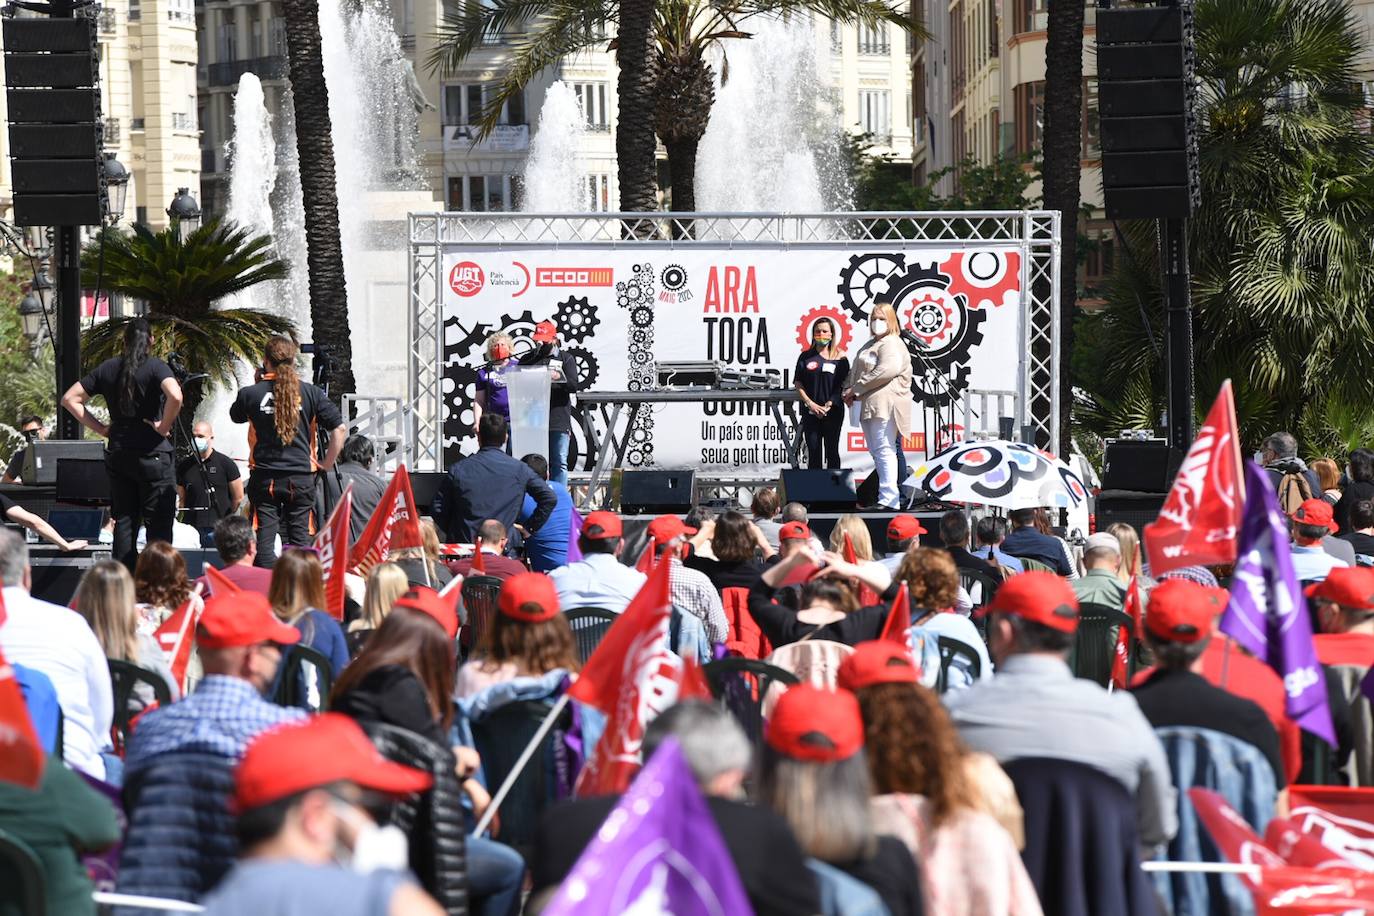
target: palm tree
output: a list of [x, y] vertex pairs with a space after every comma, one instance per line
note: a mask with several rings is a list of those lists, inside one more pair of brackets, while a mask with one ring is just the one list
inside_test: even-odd
[[[653, 7], [653, 59], [647, 73], [653, 84], [652, 116], [645, 120], [643, 109], [627, 109], [622, 98], [617, 133], [640, 129], [647, 119], [666, 148], [672, 181], [671, 210], [683, 212], [695, 210], [694, 181], [697, 148], [706, 129], [714, 100], [715, 70], [707, 58], [713, 47], [722, 50], [722, 79], [729, 76], [724, 40], [752, 38], [743, 28], [753, 16], [813, 15], [870, 26], [891, 23], [924, 37], [925, 33], [908, 13], [884, 0], [656, 0]], [[504, 102], [522, 89], [535, 75], [561, 58], [595, 46], [620, 7], [606, 0], [489, 0], [460, 7], [445, 16], [429, 67], [451, 73], [481, 44], [483, 36], [499, 32], [523, 32], [504, 80], [486, 104], [479, 130], [486, 133], [497, 125]], [[622, 82], [630, 62], [617, 41]]]
[[340, 236], [336, 179], [327, 86], [324, 77], [318, 0], [282, 0], [290, 70], [291, 96], [293, 105], [307, 247], [307, 267], [313, 342], [326, 348], [332, 358], [328, 389], [335, 400], [356, 388], [351, 363], [351, 341], [342, 244]]
[[644, 212], [657, 210], [657, 176], [656, 153], [652, 114], [654, 110], [653, 28], [654, 0], [621, 0], [618, 7], [620, 28], [617, 40], [617, 91], [620, 110], [615, 143], [616, 148], [620, 209], [626, 212]]
[[[158, 355], [177, 353], [191, 372], [207, 374], [210, 385], [236, 385], [235, 369], [240, 359], [257, 365], [268, 340], [274, 335], [294, 332], [293, 324], [286, 317], [250, 308], [215, 309], [215, 302], [264, 282], [286, 278], [289, 267], [272, 253], [270, 236], [252, 236], [249, 231], [217, 220], [209, 222], [182, 240], [175, 227], [156, 233], [138, 224], [129, 235], [105, 229], [103, 290], [145, 303]], [[121, 353], [125, 319], [114, 318], [89, 328], [82, 336], [82, 356], [88, 368]], [[189, 385], [185, 395], [185, 415], [192, 418], [205, 393], [202, 385]], [[83, 283], [86, 288], [96, 287], [95, 257], [86, 257]]]

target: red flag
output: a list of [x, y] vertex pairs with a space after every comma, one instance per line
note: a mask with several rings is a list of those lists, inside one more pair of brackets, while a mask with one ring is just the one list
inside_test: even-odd
[[575, 792], [579, 797], [623, 792], [639, 768], [643, 735], [647, 722], [676, 702], [682, 677], [682, 660], [668, 647], [671, 563], [660, 563], [624, 612], [617, 617], [587, 662], [575, 684], [567, 691], [571, 697], [607, 713], [606, 728], [579, 776]]
[[205, 568], [205, 577], [209, 586], [210, 594], [232, 594], [240, 592], [240, 588], [220, 570], [208, 565]]
[[637, 571], [641, 572], [647, 576], [652, 572], [656, 564], [656, 538], [649, 537], [645, 548], [638, 560], [635, 567]]
[[[1130, 654], [1131, 638], [1124, 626], [1118, 629], [1118, 635], [1115, 647], [1111, 679], [1113, 685], [1118, 689], [1127, 688]], [[1132, 577], [1126, 596], [1124, 611], [1132, 620], [1133, 633], [1137, 639], [1143, 638], [1142, 628], [1143, 624], [1142, 604], [1137, 577]]]
[[194, 641], [195, 628], [203, 605], [196, 600], [197, 596], [192, 595], [155, 631], [155, 638], [169, 660], [169, 668], [184, 695], [186, 684], [186, 674]]
[[475, 551], [471, 559], [470, 572], [480, 575], [486, 575], [486, 570], [481, 543], [479, 542], [474, 545]]
[[900, 585], [879, 639], [892, 640], [905, 646], [908, 642], [907, 633], [911, 626], [911, 615], [907, 584], [904, 580]]
[[689, 657], [684, 660], [680, 686], [678, 691], [677, 702], [681, 702], [692, 699], [698, 699], [708, 702], [714, 702], [714, 697], [704, 673], [703, 669], [694, 658]]
[[352, 483], [350, 483], [331, 513], [325, 525], [318, 531], [314, 540], [325, 575], [325, 610], [337, 620], [343, 621], [345, 600], [345, 578], [349, 557], [349, 540], [352, 505]]
[[[13, 668], [0, 652], [0, 781], [12, 783], [36, 790], [41, 783], [47, 755], [36, 734], [24, 697]], [[2, 594], [0, 594], [0, 625], [7, 618]]]
[[423, 547], [419, 524], [419, 512], [413, 495], [407, 468], [399, 466], [362, 534], [350, 553], [350, 562], [354, 573], [364, 576], [385, 557], [388, 550], [409, 547]]
[[[1199, 817], [1218, 850], [1227, 861], [1238, 864], [1256, 865], [1266, 868], [1281, 867], [1287, 864], [1279, 855], [1267, 846], [1240, 814], [1228, 805], [1223, 796], [1214, 791], [1194, 786], [1186, 791]], [[1243, 878], [1254, 887], [1249, 878]]]
[[[860, 606], [866, 607], [877, 603], [879, 596], [867, 585], [859, 584], [858, 599]], [[843, 546], [843, 557], [846, 562], [857, 565], [859, 561], [850, 534], [845, 531]]]
[[1156, 576], [1182, 566], [1226, 564], [1236, 561], [1238, 534], [1244, 502], [1244, 487], [1239, 441], [1231, 383], [1228, 379], [1222, 386], [1205, 422], [1183, 461], [1157, 520], [1143, 528], [1151, 573]]

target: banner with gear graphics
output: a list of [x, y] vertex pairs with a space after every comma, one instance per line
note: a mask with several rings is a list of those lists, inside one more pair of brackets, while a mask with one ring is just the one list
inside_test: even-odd
[[[911, 459], [926, 456], [926, 429], [937, 440], [932, 451], [962, 439], [962, 407], [952, 428], [945, 428], [949, 413], [936, 413], [969, 389], [1018, 391], [1023, 344], [1020, 251], [1013, 247], [960, 250], [799, 248], [733, 250], [694, 247], [675, 249], [598, 249], [446, 250], [443, 260], [443, 438], [448, 457], [475, 449], [472, 404], [477, 369], [484, 363], [487, 336], [502, 329], [514, 338], [516, 355], [531, 349], [535, 323], [552, 318], [565, 348], [575, 357], [585, 389], [603, 391], [635, 391], [656, 386], [655, 362], [710, 361], [749, 372], [774, 371], [788, 387], [815, 320], [830, 317], [850, 359], [868, 338], [868, 313], [876, 297], [893, 301], [900, 322], [923, 344], [913, 346], [913, 433], [904, 444]], [[659, 404], [635, 426], [624, 467], [692, 467], [709, 476], [774, 474], [787, 460], [783, 438], [765, 405], [721, 404]], [[847, 423], [840, 443], [845, 465], [865, 474], [872, 466], [859, 427]], [[569, 467], [589, 471], [594, 460], [582, 429], [575, 429]]]

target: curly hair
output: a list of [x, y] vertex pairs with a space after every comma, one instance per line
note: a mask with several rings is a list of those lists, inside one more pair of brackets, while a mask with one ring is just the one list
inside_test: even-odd
[[273, 404], [274, 428], [278, 438], [284, 444], [290, 443], [296, 435], [301, 405], [300, 381], [295, 365], [298, 349], [296, 342], [289, 337], [278, 335], [270, 339], [264, 351], [264, 361], [273, 375]]
[[976, 789], [966, 774], [964, 762], [967, 750], [935, 693], [917, 684], [884, 683], [856, 690], [865, 729], [865, 742], [874, 794], [921, 794], [931, 802], [935, 825], [939, 826], [961, 809], [976, 807], [978, 802]]
[[945, 550], [932, 548], [912, 547], [905, 555], [894, 578], [907, 582], [912, 607], [933, 610], [941, 610], [953, 607], [956, 603], [960, 581], [957, 568], [951, 555]]
[[134, 570], [135, 595], [138, 602], [154, 607], [177, 608], [190, 596], [191, 588], [184, 557], [166, 541], [151, 541], [139, 555]]

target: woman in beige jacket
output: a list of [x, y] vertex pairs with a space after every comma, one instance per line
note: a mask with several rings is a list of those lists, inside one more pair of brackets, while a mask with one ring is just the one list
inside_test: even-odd
[[870, 315], [871, 338], [855, 355], [850, 387], [844, 393], [845, 404], [860, 403], [860, 422], [868, 449], [873, 459], [879, 482], [878, 505], [872, 508], [896, 511], [900, 500], [897, 477], [897, 458], [894, 439], [907, 436], [910, 428], [912, 366], [910, 356], [899, 335], [899, 323], [891, 303], [876, 303]]

